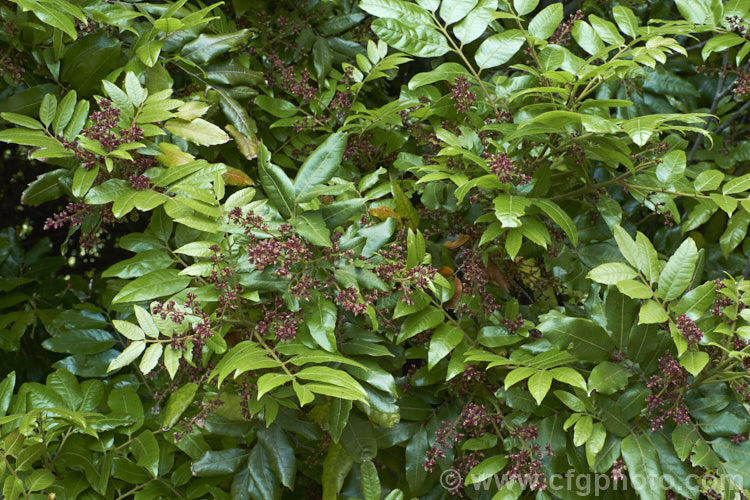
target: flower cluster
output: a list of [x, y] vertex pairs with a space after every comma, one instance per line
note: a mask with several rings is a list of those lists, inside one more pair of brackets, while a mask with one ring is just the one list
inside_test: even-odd
[[[486, 313], [491, 313], [501, 308], [487, 288], [490, 281], [489, 267], [483, 264], [481, 253], [472, 247], [462, 247], [459, 255], [459, 259], [462, 263], [460, 268], [463, 279], [462, 291], [472, 296], [481, 298], [481, 304]], [[462, 308], [459, 312], [466, 315], [470, 315], [474, 314], [469, 308]], [[493, 278], [493, 283], [502, 287], [502, 282]]]
[[468, 82], [465, 76], [459, 76], [454, 79], [454, 84], [451, 90], [452, 94], [451, 95], [458, 113], [467, 113], [471, 110], [471, 105], [476, 101], [476, 97], [475, 93], [469, 90], [471, 86]]
[[256, 330], [262, 337], [267, 334], [273, 332], [277, 340], [282, 341], [290, 340], [295, 338], [298, 326], [302, 321], [302, 311], [290, 311], [285, 307], [283, 299], [276, 297], [271, 301], [262, 305], [261, 312], [262, 319], [256, 324]]
[[689, 424], [690, 416], [682, 397], [682, 393], [687, 385], [687, 371], [672, 356], [670, 352], [666, 351], [664, 356], [659, 359], [659, 368], [662, 375], [653, 375], [646, 384], [652, 393], [646, 397], [646, 411], [651, 418], [650, 422], [652, 433], [662, 429], [667, 420], [671, 419], [678, 425]]
[[56, 214], [46, 220], [44, 227], [45, 230], [63, 228], [66, 224], [72, 227], [76, 227], [81, 225], [85, 216], [94, 213], [94, 207], [79, 201], [78, 203], [69, 203], [64, 210]]
[[507, 471], [507, 477], [510, 479], [526, 485], [533, 491], [541, 491], [547, 488], [547, 481], [543, 469], [542, 459], [545, 454], [548, 456], [553, 454], [548, 444], [545, 452], [540, 451], [538, 444], [529, 448], [522, 449], [515, 453], [511, 453], [507, 455], [509, 462], [509, 467]]
[[734, 86], [732, 90], [733, 93], [738, 96], [747, 96], [750, 92], [750, 72], [739, 71], [736, 78], [734, 82]]
[[485, 156], [489, 168], [492, 173], [495, 174], [502, 183], [507, 183], [516, 182], [521, 185], [529, 183], [531, 181], [531, 177], [520, 171], [514, 163], [510, 160], [505, 152], [502, 152], [498, 154], [486, 154]]
[[625, 477], [624, 473], [627, 469], [623, 459], [619, 457], [613, 464], [610, 472], [612, 479], [616, 482], [623, 480]]
[[728, 16], [725, 18], [729, 25], [731, 31], [733, 31], [746, 38], [750, 38], [750, 26], [744, 18], [743, 18], [736, 15], [732, 16]]
[[120, 120], [120, 109], [112, 106], [112, 102], [108, 99], [102, 98], [98, 103], [100, 110], [92, 113], [90, 117], [92, 123], [90, 127], [83, 129], [82, 134], [91, 139], [98, 141], [101, 145], [103, 149], [109, 152], [114, 150], [122, 144], [136, 142], [143, 137], [143, 133], [140, 127], [133, 125], [130, 128], [118, 130], [117, 135], [114, 133]]
[[211, 274], [207, 277], [207, 281], [212, 284], [219, 293], [219, 306], [215, 314], [220, 317], [228, 310], [235, 310], [241, 300], [239, 296], [242, 292], [242, 285], [230, 283], [234, 277], [234, 268], [226, 259], [226, 255], [223, 253], [218, 245], [213, 245], [209, 248], [212, 252], [210, 258], [212, 265]]
[[202, 308], [196, 294], [187, 292], [185, 304], [179, 308], [173, 299], [165, 303], [157, 302], [152, 306], [152, 312], [165, 320], [168, 316], [170, 321], [176, 325], [182, 325], [187, 316], [198, 319], [193, 321], [184, 333], [175, 333], [171, 339], [170, 346], [175, 349], [187, 350], [190, 343], [192, 343], [194, 360], [202, 359], [202, 347], [206, 344], [206, 339], [214, 335], [210, 317]]
[[459, 418], [461, 426], [466, 433], [467, 437], [472, 438], [479, 437], [487, 431], [489, 427], [494, 425], [501, 426], [503, 418], [502, 412], [492, 416], [488, 413], [485, 405], [478, 405], [470, 401], [463, 409]]
[[583, 14], [581, 10], [577, 10], [576, 12], [570, 15], [568, 19], [559, 25], [548, 41], [551, 44], [566, 46], [570, 43], [571, 33], [574, 23], [578, 20], [583, 19]]
[[676, 325], [681, 334], [685, 337], [690, 347], [695, 347], [702, 338], [703, 334], [693, 321], [684, 313], [676, 319]]
[[460, 375], [453, 378], [447, 381], [448, 389], [450, 393], [458, 395], [463, 395], [471, 392], [471, 388], [477, 386], [484, 384], [486, 376], [485, 371], [477, 369], [474, 365], [468, 364]]
[[426, 455], [427, 459], [422, 465], [426, 471], [432, 472], [437, 464], [437, 459], [446, 457], [445, 452], [452, 449], [455, 443], [459, 442], [465, 435], [457, 429], [456, 425], [444, 420], [436, 433], [436, 443], [431, 446]]
[[307, 69], [301, 69], [299, 76], [295, 75], [295, 69], [293, 65], [286, 65], [280, 58], [276, 52], [272, 52], [267, 57], [268, 61], [274, 69], [276, 73], [270, 73], [266, 75], [266, 85], [271, 86], [276, 85], [304, 103], [308, 104], [315, 98], [316, 92], [316, 88], [310, 84], [310, 76]]

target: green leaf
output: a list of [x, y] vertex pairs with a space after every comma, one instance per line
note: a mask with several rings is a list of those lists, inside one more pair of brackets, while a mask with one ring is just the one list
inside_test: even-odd
[[298, 200], [315, 187], [322, 185], [332, 178], [339, 166], [342, 160], [347, 141], [347, 135], [343, 133], [332, 134], [311, 153], [300, 168], [294, 181], [294, 191]]
[[137, 465], [146, 468], [153, 477], [158, 477], [158, 471], [160, 452], [158, 443], [152, 432], [148, 430], [144, 430], [143, 432], [133, 439], [130, 445], [130, 449], [137, 460]]
[[30, 206], [37, 206], [56, 199], [63, 195], [64, 192], [61, 185], [61, 178], [67, 177], [67, 171], [64, 169], [58, 169], [50, 172], [46, 172], [37, 177], [26, 189], [21, 196], [21, 203]]
[[619, 46], [626, 44], [624, 38], [620, 35], [615, 26], [612, 22], [603, 19], [591, 13], [588, 18], [592, 26], [602, 40], [604, 40], [607, 44]]
[[516, 12], [519, 16], [523, 16], [530, 13], [537, 8], [540, 0], [513, 0], [513, 6]]
[[363, 463], [360, 470], [361, 478], [361, 484], [364, 500], [380, 500], [381, 496], [381, 485], [377, 470], [374, 464], [371, 460], [368, 460]]
[[445, 37], [427, 24], [407, 24], [395, 19], [376, 19], [372, 24], [372, 30], [376, 35], [391, 46], [399, 50], [418, 57], [438, 57], [448, 52], [450, 48]]
[[30, 0], [14, 0], [18, 5], [22, 7], [24, 11], [32, 11], [36, 17], [46, 24], [58, 29], [65, 33], [74, 41], [77, 37], [77, 33], [73, 18], [51, 6], [47, 3], [37, 2]]
[[639, 23], [632, 10], [626, 7], [620, 6], [618, 5], [613, 8], [613, 16], [621, 31], [628, 36], [632, 38], [637, 37], [638, 33]]
[[526, 40], [521, 31], [516, 29], [512, 29], [492, 36], [484, 40], [477, 50], [475, 56], [475, 60], [480, 69], [493, 68], [501, 65], [509, 61], [520, 49], [524, 44]]
[[190, 121], [179, 119], [172, 119], [166, 122], [163, 126], [171, 133], [181, 138], [200, 146], [210, 146], [223, 144], [229, 141], [229, 135], [217, 126], [200, 118]]
[[536, 401], [540, 406], [542, 401], [550, 389], [553, 377], [549, 371], [538, 371], [528, 379], [528, 387], [529, 391]]
[[105, 32], [100, 32], [83, 37], [80, 41], [66, 48], [65, 55], [63, 59], [60, 80], [67, 83], [76, 90], [79, 96], [87, 96], [99, 88], [108, 73], [117, 66], [121, 50], [121, 42], [116, 39], [109, 38]]
[[463, 19], [477, 4], [479, 0], [442, 0], [439, 12], [440, 16], [444, 21], [446, 25], [449, 25], [457, 22]]
[[590, 271], [586, 277], [598, 283], [609, 285], [614, 285], [624, 280], [628, 280], [637, 277], [637, 272], [627, 265], [623, 263], [618, 263], [614, 262], [600, 265]]
[[643, 116], [624, 121], [622, 124], [623, 129], [630, 137], [637, 146], [644, 146], [655, 132], [660, 120], [659, 116]]
[[623, 294], [634, 299], [647, 299], [653, 297], [653, 291], [646, 285], [640, 281], [632, 280], [625, 280], [617, 283], [617, 289]]
[[597, 456], [604, 446], [607, 434], [606, 430], [601, 423], [598, 422], [593, 425], [592, 432], [585, 444], [586, 455], [589, 466], [593, 469]]
[[690, 373], [696, 377], [709, 362], [709, 357], [708, 353], [701, 351], [686, 351], [679, 357], [680, 364]]
[[680, 246], [668, 261], [664, 268], [659, 275], [658, 284], [658, 294], [663, 300], [670, 301], [675, 299], [681, 295], [692, 281], [692, 277], [698, 258], [698, 250], [693, 240], [688, 237]]
[[4, 112], [0, 114], [0, 118], [17, 125], [27, 128], [35, 130], [44, 130], [44, 125], [35, 119], [31, 117], [14, 113]]
[[590, 392], [595, 390], [602, 394], [607, 395], [614, 394], [627, 386], [628, 379], [630, 374], [627, 369], [620, 365], [607, 361], [603, 361], [593, 368], [589, 377], [588, 384], [588, 391]]
[[[628, 286], [631, 282], [637, 285], [646, 286], [632, 280], [626, 280], [618, 283], [617, 289], [610, 287], [605, 300], [604, 309], [607, 325], [607, 329], [618, 347], [623, 348], [628, 342], [629, 333], [635, 321], [639, 308], [639, 302], [630, 299], [630, 294], [623, 292], [621, 294], [620, 284], [625, 283]], [[650, 290], [647, 286], [649, 296], [643, 298], [651, 298], [652, 294]], [[625, 289], [628, 290], [626, 285]]]
[[278, 425], [272, 425], [267, 429], [263, 429], [257, 433], [258, 441], [265, 451], [274, 472], [284, 486], [293, 489], [297, 468], [295, 453], [292, 443], [284, 429]]
[[127, 346], [118, 357], [112, 360], [107, 368], [107, 372], [115, 371], [135, 361], [145, 349], [146, 345], [144, 341], [137, 341]]
[[337, 352], [335, 331], [337, 314], [338, 310], [334, 303], [330, 300], [325, 298], [321, 293], [315, 293], [308, 302], [304, 305], [304, 312], [305, 322], [313, 338], [318, 345], [329, 352]]
[[642, 305], [639, 314], [639, 324], [651, 324], [662, 323], [668, 320], [669, 316], [662, 306], [654, 300], [647, 300]]
[[[481, 37], [491, 22], [493, 14], [497, 9], [497, 0], [479, 0], [476, 6], [461, 21], [454, 25], [453, 30], [455, 36], [464, 45], [469, 43]], [[531, 0], [537, 2], [539, 0]], [[453, 79], [448, 80], [453, 82]]]
[[605, 50], [605, 46], [596, 31], [586, 22], [582, 20], [576, 20], [571, 31], [571, 32], [578, 45], [588, 53], [593, 56], [597, 55]]
[[236, 448], [229, 448], [218, 451], [207, 451], [196, 461], [192, 463], [190, 468], [193, 475], [200, 477], [221, 476], [225, 476], [236, 472], [249, 456], [248, 450]]
[[391, 191], [396, 203], [396, 211], [399, 216], [408, 220], [409, 226], [412, 230], [416, 230], [419, 224], [420, 218], [419, 214], [412, 204], [408, 197], [407, 197], [398, 181], [391, 177], [390, 182]]
[[322, 215], [314, 212], [307, 212], [293, 218], [291, 222], [295, 230], [307, 241], [317, 246], [332, 247], [330, 236], [330, 232], [326, 225]]
[[725, 257], [726, 258], [739, 244], [743, 242], [747, 233], [750, 222], [750, 214], [744, 211], [740, 211], [729, 218], [725, 232], [720, 236], [720, 247]]
[[113, 325], [117, 331], [125, 337], [130, 340], [137, 341], [145, 339], [145, 332], [138, 326], [132, 323], [125, 321], [115, 319], [113, 321]]
[[672, 439], [673, 445], [679, 459], [684, 460], [689, 456], [692, 451], [694, 446], [699, 439], [699, 435], [694, 425], [681, 425], [674, 428], [672, 435]]
[[738, 200], [734, 197], [723, 195], [716, 193], [710, 193], [709, 195], [711, 200], [720, 208], [727, 213], [730, 217], [736, 209], [738, 204]]
[[514, 369], [505, 376], [504, 381], [504, 386], [506, 390], [510, 387], [521, 381], [526, 379], [530, 376], [538, 371], [536, 368], [528, 367], [520, 367], [515, 369]]
[[591, 361], [602, 361], [609, 358], [614, 347], [614, 343], [603, 328], [589, 320], [579, 318], [557, 317], [551, 317], [540, 323], [537, 327], [552, 343], [561, 348], [567, 348], [569, 353], [581, 359]]
[[180, 275], [178, 270], [174, 269], [164, 269], [151, 272], [132, 281], [125, 285], [116, 296], [112, 299], [113, 303], [136, 302], [153, 299], [159, 297], [170, 295], [180, 292], [190, 284], [192, 278]]
[[541, 40], [545, 40], [551, 36], [562, 22], [563, 16], [563, 7], [562, 3], [553, 3], [542, 10], [529, 22], [528, 31], [530, 35]]
[[377, 455], [378, 447], [377, 440], [372, 425], [368, 420], [361, 417], [356, 413], [350, 415], [349, 420], [345, 428], [341, 437], [341, 442], [349, 455], [355, 462], [360, 463], [371, 460]]
[[207, 34], [201, 34], [194, 40], [184, 45], [181, 52], [181, 56], [196, 63], [205, 63], [217, 56], [245, 45], [250, 35], [250, 31], [247, 28], [239, 31], [231, 33], [224, 33], [215, 35]]
[[685, 294], [673, 308], [674, 314], [678, 316], [685, 314], [691, 319], [695, 321], [701, 318], [712, 305], [716, 295], [716, 284], [712, 282], [706, 282]]
[[568, 236], [574, 246], [578, 246], [578, 236], [577, 229], [573, 221], [568, 214], [564, 211], [555, 203], [545, 199], [533, 199], [531, 202], [543, 211], [557, 224], [563, 229]]
[[712, 18], [709, 10], [702, 2], [693, 0], [675, 0], [675, 3], [681, 15], [688, 21], [695, 24], [702, 25], [708, 23], [706, 22]]
[[676, 150], [666, 154], [656, 168], [656, 177], [664, 186], [669, 186], [683, 177], [686, 169], [686, 156], [684, 151]]
[[229, 374], [234, 373], [235, 378], [244, 372], [266, 368], [274, 368], [280, 366], [279, 362], [271, 358], [267, 357], [267, 352], [259, 347], [254, 341], [244, 341], [239, 343], [226, 354], [223, 357], [217, 364], [212, 373], [211, 378], [218, 376], [217, 384], [221, 385], [222, 382]]
[[722, 188], [722, 192], [724, 195], [728, 195], [747, 191], [750, 187], [750, 174], [746, 174], [739, 177], [736, 177], [727, 182]]
[[4, 416], [8, 409], [15, 385], [16, 377], [15, 372], [11, 371], [0, 383], [0, 417]]
[[496, 217], [504, 227], [521, 227], [520, 217], [524, 215], [526, 208], [533, 202], [526, 198], [504, 194], [501, 194], [494, 199], [495, 211]]
[[621, 449], [630, 478], [639, 477], [631, 483], [641, 498], [647, 500], [664, 500], [664, 491], [659, 486], [659, 478], [661, 471], [657, 450], [645, 435], [630, 434], [623, 439]]
[[275, 98], [264, 95], [258, 95], [253, 101], [258, 107], [272, 115], [281, 118], [285, 118], [293, 116], [298, 113], [298, 108], [295, 104], [283, 99]]
[[573, 444], [577, 447], [585, 444], [590, 437], [592, 433], [593, 429], [593, 418], [589, 415], [584, 415], [575, 423], [574, 431]]
[[344, 428], [347, 424], [352, 406], [352, 401], [347, 399], [332, 398], [330, 404], [328, 424], [329, 422], [329, 433], [333, 442], [338, 443], [342, 435]]
[[172, 428], [180, 419], [185, 410], [189, 408], [193, 401], [198, 388], [197, 384], [191, 382], [182, 386], [170, 395], [162, 413], [162, 423], [161, 428], [166, 431]]
[[411, 24], [432, 25], [432, 20], [429, 14], [422, 8], [410, 2], [402, 0], [362, 0], [358, 3], [360, 8], [376, 17], [402, 20]]
[[554, 379], [566, 384], [586, 390], [586, 383], [581, 374], [573, 368], [569, 367], [558, 367], [548, 371]]
[[293, 376], [281, 373], [267, 373], [258, 378], [257, 384], [257, 390], [258, 392], [257, 397], [260, 399], [265, 394], [280, 386], [285, 384], [293, 379]]
[[55, 481], [55, 477], [48, 469], [39, 469], [33, 471], [25, 480], [26, 488], [30, 491], [40, 491], [52, 485]]
[[426, 429], [422, 426], [413, 434], [406, 447], [406, 465], [405, 469], [407, 482], [412, 492], [417, 495], [424, 490], [423, 486], [427, 478], [428, 474], [423, 465], [427, 451], [429, 447], [429, 443]]
[[506, 465], [508, 461], [504, 455], [495, 455], [484, 460], [476, 466], [471, 469], [466, 476], [465, 484], [481, 484], [502, 470]]
[[463, 338], [463, 331], [456, 326], [446, 323], [442, 323], [434, 332], [430, 341], [428, 355], [428, 369], [432, 369], [438, 362], [446, 356], [460, 343]]
[[[463, 76], [469, 78], [469, 74], [465, 67], [457, 63], [447, 62], [428, 72], [419, 73], [410, 79], [408, 86], [410, 91], [426, 85], [440, 81], [454, 82], [455, 78]], [[457, 26], [454, 30], [458, 28]]]
[[725, 176], [723, 172], [716, 170], [706, 170], [697, 175], [694, 181], [694, 186], [697, 191], [710, 191], [719, 187]]
[[159, 343], [154, 343], [149, 346], [144, 353], [140, 363], [139, 368], [144, 375], [152, 371], [160, 361], [163, 350], [163, 346]]
[[290, 219], [294, 211], [295, 190], [291, 181], [280, 167], [270, 163], [270, 153], [263, 143], [260, 143], [258, 155], [259, 171], [259, 178], [264, 191], [273, 205], [285, 219]]
[[344, 449], [340, 444], [333, 443], [328, 448], [328, 452], [324, 461], [321, 479], [323, 491], [322, 494], [322, 500], [336, 500], [338, 493], [341, 489], [345, 479], [351, 469], [353, 462]]
[[424, 331], [435, 327], [441, 324], [445, 320], [445, 316], [442, 310], [440, 310], [433, 306], [430, 306], [414, 314], [408, 316], [401, 327], [396, 342], [400, 343]]
[[17, 455], [15, 463], [15, 471], [23, 471], [31, 469], [32, 467], [41, 456], [46, 449], [46, 443], [37, 443], [23, 448]]
[[637, 267], [646, 277], [650, 283], [657, 281], [661, 269], [656, 250], [650, 240], [642, 233], [638, 232], [636, 238], [637, 257], [638, 263]]

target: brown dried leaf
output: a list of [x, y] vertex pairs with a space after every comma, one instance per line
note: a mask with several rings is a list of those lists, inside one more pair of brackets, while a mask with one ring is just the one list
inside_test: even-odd
[[444, 242], [444, 246], [449, 249], [453, 250], [458, 248], [464, 244], [469, 241], [470, 237], [465, 234], [459, 234], [456, 240], [451, 241], [451, 240]]
[[449, 267], [445, 266], [442, 266], [437, 272], [443, 276], [445, 277], [449, 277], [453, 275], [454, 274], [454, 270]]
[[227, 167], [227, 170], [221, 175], [225, 183], [232, 186], [250, 186], [254, 185], [253, 180], [246, 174], [240, 170], [232, 167]]
[[446, 308], [452, 309], [457, 306], [462, 296], [462, 283], [458, 277], [453, 276], [454, 282], [454, 294], [452, 298], [446, 302]]
[[393, 209], [383, 206], [372, 208], [369, 209], [369, 214], [378, 218], [382, 221], [392, 217], [400, 220], [400, 216]]

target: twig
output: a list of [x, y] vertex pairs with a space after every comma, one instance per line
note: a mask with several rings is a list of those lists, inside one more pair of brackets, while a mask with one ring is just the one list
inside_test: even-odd
[[[728, 61], [729, 51], [725, 49], [724, 54], [722, 67], [717, 84], [715, 97], [710, 108], [709, 114], [713, 115], [716, 111], [720, 102], [732, 86], [733, 82], [723, 91], [721, 90], [725, 80]], [[687, 158], [686, 163], [689, 166], [698, 150], [703, 144], [703, 135], [699, 134]], [[703, 129], [707, 130], [711, 122], [711, 117], [708, 117], [704, 124]]]

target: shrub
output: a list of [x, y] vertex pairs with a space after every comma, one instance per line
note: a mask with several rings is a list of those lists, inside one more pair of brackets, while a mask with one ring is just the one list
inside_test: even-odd
[[0, 386], [0, 474], [5, 498], [399, 498], [570, 498], [605, 495], [647, 498], [720, 498], [750, 489], [748, 352], [750, 288], [746, 233], [750, 222], [747, 126], [748, 5], [740, 1], [660, 0], [643, 5], [587, 2], [575, 13], [562, 3], [533, 0], [376, 0], [266, 4], [129, 3], [15, 0], [0, 7], [4, 47], [0, 137], [12, 155], [25, 154], [38, 177], [24, 191], [22, 203], [58, 211], [30, 226], [43, 226], [67, 259], [49, 256], [50, 243], [7, 227], [0, 241], [2, 285], [0, 348], [17, 359]]

